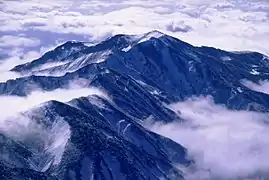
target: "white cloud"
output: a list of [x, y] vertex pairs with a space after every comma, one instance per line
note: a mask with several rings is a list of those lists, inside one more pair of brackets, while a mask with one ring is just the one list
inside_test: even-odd
[[40, 40], [35, 38], [31, 38], [20, 36], [5, 35], [5, 36], [0, 37], [0, 47], [31, 47], [38, 46], [40, 44]]
[[0, 72], [0, 83], [5, 82], [9, 80], [14, 79], [21, 77], [23, 76], [18, 73], [9, 71], [3, 71], [5, 72]]
[[11, 69], [15, 66], [21, 64], [23, 64], [32, 60], [39, 57], [40, 55], [40, 53], [35, 51], [31, 51], [24, 53], [22, 51], [18, 50], [19, 51], [11, 52], [10, 57], [11, 58], [6, 59], [2, 61], [1, 60], [0, 67], [0, 72], [2, 71], [6, 71]]
[[241, 83], [247, 87], [255, 91], [262, 92], [268, 94], [269, 94], [269, 82], [268, 80], [262, 81], [258, 81], [260, 82], [256, 83], [246, 80], [242, 80], [242, 82]]
[[235, 179], [239, 177], [243, 178], [258, 173], [268, 173], [269, 166], [269, 162], [264, 160], [269, 158], [269, 141], [267, 137], [269, 136], [269, 128], [268, 123], [269, 119], [269, 115], [265, 114], [248, 111], [236, 111], [227, 109], [225, 106], [215, 104], [211, 97], [196, 97], [183, 102], [181, 102], [168, 106], [187, 121], [181, 122], [175, 122], [166, 124], [154, 123], [151, 122], [146, 124], [147, 127], [157, 133], [165, 136], [181, 144], [187, 148], [189, 154], [195, 161], [195, 168], [191, 170], [189, 169], [186, 171], [187, 175], [187, 179]]
[[58, 89], [51, 91], [48, 92], [39, 90], [38, 89], [30, 93], [27, 97], [9, 96], [0, 96], [0, 102], [6, 106], [0, 110], [0, 122], [3, 122], [4, 119], [10, 116], [16, 115], [16, 114], [20, 112], [25, 111], [38, 105], [47, 101], [54, 100], [60, 101], [62, 102], [66, 102], [78, 97], [87, 96], [95, 94], [99, 96], [105, 97], [107, 98], [106, 94], [100, 90], [99, 90], [95, 88], [83, 88], [82, 84], [86, 82], [80, 80], [76, 81], [73, 81], [67, 88], [63, 89]]
[[39, 57], [40, 55], [41, 54], [35, 51], [31, 51], [24, 53], [20, 50], [22, 49], [14, 49], [16, 50], [12, 52], [11, 51], [9, 55], [10, 57], [0, 62], [0, 82], [6, 82], [7, 80], [14, 79], [21, 77], [22, 77], [22, 75], [18, 73], [10, 71], [11, 69], [17, 65], [26, 63], [27, 62], [31, 61]]
[[[89, 3], [82, 1], [53, 1], [49, 0], [41, 4], [36, 1], [17, 2], [17, 1], [3, 3], [3, 15], [0, 20], [2, 20], [1, 29], [2, 32], [11, 30], [18, 31], [22, 30], [26, 31], [30, 29], [60, 33], [71, 33], [85, 35], [93, 40], [99, 40], [105, 37], [120, 33], [139, 34], [156, 29], [169, 34], [196, 45], [202, 45], [213, 46], [229, 50], [251, 50], [269, 54], [268, 48], [269, 30], [268, 23], [269, 25], [269, 2], [261, 0], [254, 1], [250, 0], [242, 1], [238, 1], [228, 0], [224, 2], [220, 0], [215, 1], [211, 0], [202, 1], [192, 0], [185, 0], [178, 2], [171, 0], [154, 1], [152, 0], [142, 1], [138, 0], [126, 1], [121, 0], [115, 1], [96, 1]], [[46, 37], [40, 37], [41, 41]]]

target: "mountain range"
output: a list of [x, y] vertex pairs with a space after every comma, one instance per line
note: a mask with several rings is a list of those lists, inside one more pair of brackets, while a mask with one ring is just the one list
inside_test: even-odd
[[[84, 97], [77, 94], [77, 98], [67, 102], [61, 102], [54, 100], [45, 102], [9, 118], [6, 122], [5, 126], [21, 130], [10, 133], [7, 129], [0, 131], [0, 179], [17, 179], [94, 180], [124, 180], [185, 179], [185, 168], [195, 168], [195, 160], [188, 156], [188, 149], [182, 145], [151, 131], [144, 126], [144, 122], [150, 118], [157, 122], [165, 123], [186, 121], [176, 112], [172, 111], [167, 104], [183, 101], [194, 96], [212, 96], [216, 103], [221, 104], [232, 110], [245, 110], [259, 112], [269, 112], [269, 95], [265, 93], [254, 91], [242, 82], [247, 81], [257, 83], [269, 79], [269, 60], [267, 56], [256, 52], [230, 52], [210, 47], [196, 47], [180, 40], [157, 31], [153, 31], [142, 35], [116, 35], [94, 45], [89, 45], [85, 42], [69, 41], [46, 53], [42, 57], [17, 66], [9, 70], [21, 74], [19, 78], [0, 83], [0, 95], [26, 97], [38, 88], [45, 92], [67, 88], [69, 83], [80, 79], [84, 88], [98, 88], [108, 96], [91, 95]], [[28, 124], [24, 126], [18, 123], [19, 119], [27, 119]]]

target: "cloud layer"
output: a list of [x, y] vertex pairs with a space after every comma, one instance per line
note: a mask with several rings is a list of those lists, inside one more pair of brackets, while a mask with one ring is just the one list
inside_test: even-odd
[[22, 47], [34, 47], [39, 45], [40, 44], [40, 40], [38, 39], [34, 39], [28, 38], [21, 36], [17, 36], [5, 35], [0, 38], [0, 47], [19, 47], [17, 46]]
[[5, 105], [5, 108], [0, 108], [0, 124], [7, 118], [11, 116], [16, 115], [20, 112], [25, 111], [47, 101], [54, 100], [60, 101], [63, 102], [67, 102], [75, 98], [92, 95], [94, 94], [99, 96], [106, 97], [105, 93], [100, 90], [96, 88], [84, 88], [83, 85], [84, 82], [82, 80], [78, 80], [71, 83], [68, 88], [62, 89], [58, 89], [51, 91], [42, 91], [38, 90], [38, 89], [30, 93], [27, 97], [9, 96], [0, 96], [0, 102]]
[[185, 171], [188, 175], [188, 179], [233, 179], [246, 177], [250, 177], [256, 173], [268, 173], [269, 166], [269, 162], [265, 160], [269, 157], [269, 141], [267, 137], [269, 136], [269, 128], [268, 124], [269, 118], [268, 114], [259, 113], [247, 111], [237, 111], [229, 110], [224, 106], [215, 104], [211, 97], [196, 97], [183, 102], [181, 102], [168, 106], [186, 120], [185, 122], [176, 122], [168, 124], [151, 123], [147, 123], [147, 127], [157, 133], [168, 137], [181, 144], [187, 148], [191, 157], [196, 161], [194, 169]]
[[[0, 18], [1, 26], [0, 33], [6, 35], [4, 39], [7, 37], [13, 37], [19, 32], [25, 35], [25, 37], [32, 40], [36, 38], [43, 42], [54, 44], [55, 38], [49, 38], [56, 36], [58, 41], [70, 39], [97, 41], [109, 36], [120, 33], [128, 33], [132, 34], [143, 33], [156, 29], [172, 35], [196, 45], [204, 45], [213, 46], [229, 50], [253, 50], [269, 54], [268, 48], [269, 30], [269, 2], [264, 0], [244, 0], [237, 1], [229, 0], [225, 1], [217, 0], [208, 0], [204, 1], [190, 0], [185, 0], [178, 2], [171, 0], [164, 0], [160, 1], [152, 0], [135, 0], [127, 1], [119, 0], [113, 1], [103, 0], [99, 0], [91, 2], [82, 0], [78, 1], [71, 1], [64, 0], [54, 1], [50, 0], [40, 3], [36, 0], [30, 1], [4, 1], [0, 9], [3, 12]], [[21, 43], [27, 40], [20, 37], [15, 43]]]

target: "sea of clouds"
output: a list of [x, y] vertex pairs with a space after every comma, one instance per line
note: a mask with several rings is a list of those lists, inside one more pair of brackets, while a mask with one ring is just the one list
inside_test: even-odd
[[196, 0], [182, 0], [180, 1], [168, 0], [98, 0], [89, 2], [84, 0], [73, 1], [67, 0], [48, 0], [41, 3], [37, 0], [29, 1], [1, 1], [0, 6], [0, 10], [1, 14], [0, 19], [0, 52], [5, 53], [6, 49], [22, 48], [26, 51], [35, 49], [36, 52], [40, 53], [40, 47], [47, 48], [71, 39], [85, 41], [97, 42], [118, 33], [139, 34], [154, 30], [159, 30], [163, 32], [174, 36], [195, 45], [201, 45], [212, 46], [228, 50], [244, 50], [257, 51], [269, 55], [268, 47], [269, 43], [269, 2], [266, 0], [207, 0], [200, 1]]
[[176, 121], [171, 123], [165, 124], [160, 123], [153, 120], [147, 120], [144, 125], [149, 129], [155, 132], [171, 139], [187, 148], [189, 157], [195, 161], [195, 166], [185, 170], [187, 180], [194, 180], [198, 179], [205, 180], [219, 179], [223, 180], [230, 179], [254, 179], [253, 177], [258, 174], [262, 176], [268, 175], [269, 163], [267, 160], [269, 156], [269, 124], [269, 114], [247, 111], [241, 111], [231, 110], [220, 104], [215, 104], [213, 98], [209, 96], [207, 97], [194, 97], [182, 102], [169, 105], [168, 107], [177, 113], [185, 121]]

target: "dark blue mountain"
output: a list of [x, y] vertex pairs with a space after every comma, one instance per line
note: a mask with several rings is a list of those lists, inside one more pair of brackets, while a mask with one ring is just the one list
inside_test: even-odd
[[50, 63], [54, 63], [56, 62], [60, 63], [61, 61], [61, 64], [66, 61], [65, 57], [69, 55], [87, 48], [88, 47], [83, 44], [85, 43], [79, 42], [69, 41], [44, 54], [41, 58], [34, 60], [29, 63], [19, 65], [10, 70], [12, 71], [21, 72], [19, 73], [25, 74], [35, 71], [39, 71], [45, 68], [46, 70], [46, 65]]
[[[2, 147], [7, 149], [7, 152], [2, 152], [1, 157], [7, 167], [21, 169], [28, 168], [35, 172], [41, 172], [40, 176], [46, 173], [48, 177], [59, 179], [87, 179], [91, 177], [95, 179], [156, 179], [160, 178], [167, 179], [183, 179], [183, 173], [174, 167], [174, 163], [181, 164], [186, 166], [192, 163], [186, 159], [186, 152], [185, 148], [174, 142], [166, 138], [160, 136], [145, 129], [129, 116], [122, 112], [105, 100], [95, 96], [76, 99], [66, 104], [55, 101], [51, 101], [41, 105], [41, 106], [23, 113], [21, 118], [29, 118], [31, 122], [26, 128], [27, 133], [27, 138], [15, 134], [9, 135], [9, 143], [5, 142]], [[9, 119], [9, 125], [16, 126], [16, 119]], [[96, 103], [98, 101], [103, 102], [105, 107], [100, 108]], [[63, 147], [60, 143], [64, 143], [66, 139], [66, 143]], [[5, 159], [8, 153], [11, 157]], [[17, 142], [13, 142], [12, 137]], [[50, 137], [43, 137], [47, 135]]]
[[[21, 114], [24, 118], [28, 118], [31, 123], [23, 135], [10, 134], [6, 132], [1, 132], [3, 150], [0, 155], [0, 165], [5, 171], [3, 178], [7, 179], [11, 177], [16, 180], [19, 172], [24, 171], [26, 176], [21, 179], [40, 179], [44, 178], [51, 179], [105, 179], [184, 179], [184, 173], [175, 165], [189, 166], [194, 162], [186, 156], [187, 150], [180, 145], [166, 138], [149, 131], [142, 126], [141, 122], [149, 117], [157, 121], [164, 123], [175, 121], [185, 121], [164, 105], [186, 99], [192, 96], [211, 95], [217, 103], [225, 104], [230, 109], [245, 109], [262, 112], [269, 112], [269, 95], [252, 90], [242, 84], [242, 80], [248, 80], [254, 82], [269, 79], [269, 62], [267, 56], [254, 52], [229, 52], [209, 47], [196, 47], [160, 32], [154, 31], [140, 36], [122, 35], [117, 35], [95, 45], [88, 47], [81, 42], [68, 42], [47, 53], [42, 57], [31, 62], [14, 67], [12, 70], [28, 76], [0, 83], [0, 95], [26, 96], [37, 88], [48, 91], [67, 87], [69, 83], [83, 78], [86, 83], [84, 87], [96, 87], [105, 91], [113, 101], [97, 96], [80, 97], [69, 102], [50, 101]], [[11, 119], [10, 123], [16, 122]]]
[[[119, 74], [135, 81], [145, 88], [147, 92], [153, 94], [164, 101], [175, 101], [184, 99], [194, 95], [212, 95], [217, 102], [226, 104], [229, 108], [242, 109], [247, 108], [260, 111], [267, 111], [269, 106], [268, 95], [254, 91], [242, 85], [241, 81], [244, 79], [255, 82], [269, 78], [268, 70], [269, 66], [268, 59], [263, 55], [255, 52], [245, 53], [235, 53], [224, 51], [209, 47], [195, 47], [172, 37], [154, 31], [143, 36], [131, 36], [117, 35], [99, 44], [68, 55], [62, 59], [70, 59], [69, 63], [47, 69], [46, 73], [62, 74], [62, 76], [54, 77], [46, 75], [45, 76], [31, 75], [27, 77], [0, 83], [0, 94], [8, 94], [25, 95], [31, 91], [32, 83], [46, 90], [51, 90], [62, 87], [69, 81], [78, 78], [84, 78], [89, 80], [89, 85], [92, 80], [107, 74], [115, 77], [114, 73]], [[54, 61], [56, 63], [60, 60], [56, 58]], [[108, 52], [104, 57], [103, 51]], [[41, 63], [43, 60], [36, 60]], [[100, 62], [95, 60], [99, 58]], [[71, 69], [68, 67], [71, 63]], [[104, 90], [110, 91], [109, 88]]]

